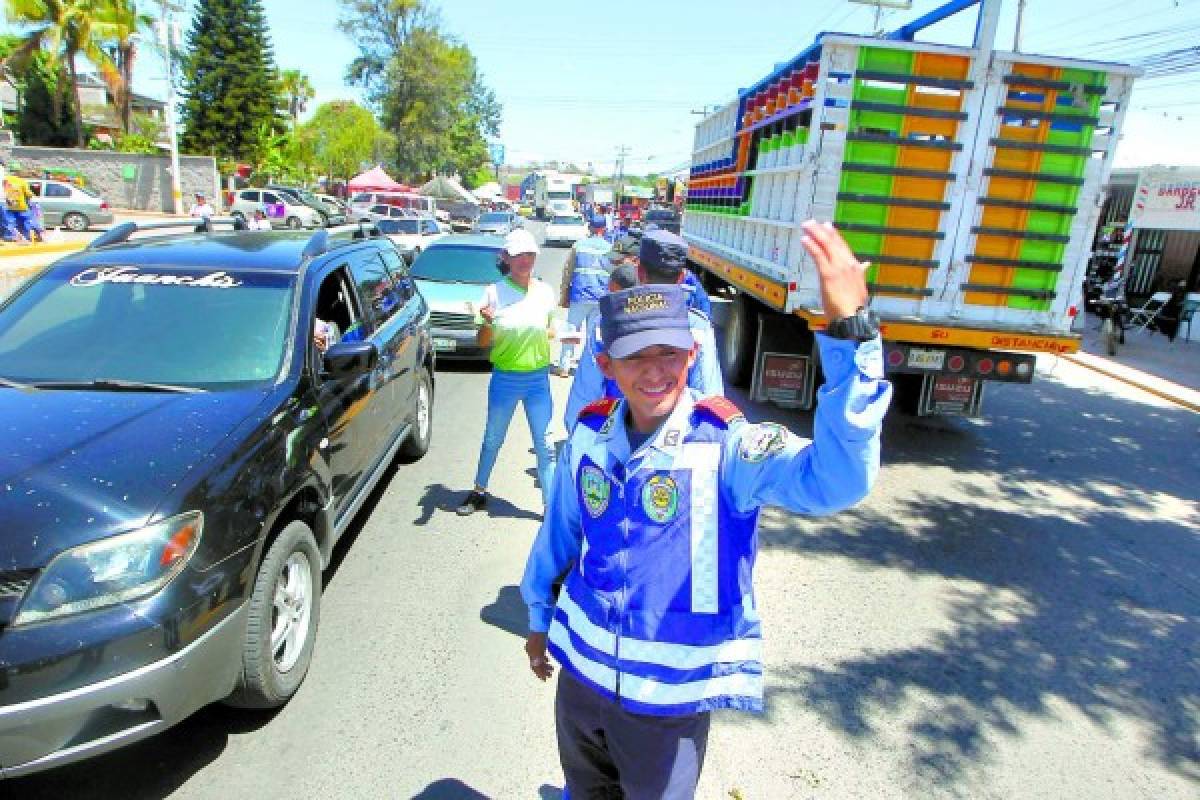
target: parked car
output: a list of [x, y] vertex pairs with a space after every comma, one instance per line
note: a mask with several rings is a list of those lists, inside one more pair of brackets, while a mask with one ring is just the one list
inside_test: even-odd
[[390, 240], [329, 233], [190, 232], [125, 241], [136, 226], [128, 222], [97, 238], [87, 249], [56, 262], [0, 305], [0, 452], [0, 520], [0, 762], [5, 777], [31, 773], [108, 751], [162, 731], [215, 700], [260, 710], [285, 704], [304, 680], [317, 638], [322, 578], [336, 543], [394, 460], [418, 460], [430, 446], [435, 364], [426, 304]]
[[486, 212], [480, 215], [475, 224], [473, 232], [482, 234], [505, 235], [523, 224], [517, 215], [510, 212], [503, 212]]
[[485, 286], [500, 279], [499, 259], [504, 240], [499, 236], [455, 234], [443, 237], [426, 248], [412, 264], [412, 274], [431, 311], [431, 333], [439, 358], [486, 359], [488, 350], [477, 345], [477, 305]]
[[574, 214], [553, 216], [545, 228], [544, 241], [546, 245], [557, 244], [570, 246], [583, 239], [587, 238], [589, 231], [581, 215]]
[[447, 234], [435, 219], [423, 218], [411, 219], [384, 219], [375, 223], [378, 230], [390, 239], [407, 262], [411, 263], [423, 250]]
[[318, 193], [314, 195], [325, 204], [334, 208], [345, 217], [348, 222], [351, 217], [351, 213], [349, 205], [342, 199], [332, 195]]
[[451, 203], [444, 206], [445, 210], [449, 213], [452, 230], [456, 232], [467, 232], [471, 231], [480, 215], [479, 207], [472, 203], [462, 202], [464, 203]]
[[84, 231], [93, 225], [107, 225], [113, 222], [113, 212], [108, 203], [96, 192], [67, 182], [47, 179], [30, 179], [28, 183], [42, 210], [45, 227], [63, 227], [72, 231]]
[[275, 184], [269, 184], [264, 188], [282, 193], [289, 196], [298, 204], [305, 205], [316, 211], [321, 217], [322, 226], [327, 227], [345, 224], [348, 218], [334, 207], [327, 204], [310, 191], [298, 187]]
[[388, 219], [417, 219], [419, 215], [415, 210], [386, 204], [378, 204], [369, 208], [366, 214], [366, 220], [372, 222], [377, 222]]
[[274, 228], [285, 227], [293, 229], [322, 227], [323, 221], [321, 215], [314, 209], [307, 205], [298, 203], [289, 193], [263, 189], [253, 188], [234, 191], [231, 206], [231, 216], [248, 220], [256, 209], [262, 208], [266, 210], [268, 218]]
[[660, 228], [676, 234], [680, 233], [680, 215], [672, 209], [649, 209], [644, 215], [642, 221], [644, 226], [648, 226], [653, 223]]
[[383, 192], [359, 192], [353, 195], [350, 201], [352, 221], [365, 220], [370, 207], [381, 204], [391, 205], [429, 214], [433, 214], [438, 209], [434, 198], [413, 192], [381, 191]]

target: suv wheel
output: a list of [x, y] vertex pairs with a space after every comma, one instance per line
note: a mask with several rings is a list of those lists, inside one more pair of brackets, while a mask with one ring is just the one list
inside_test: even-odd
[[413, 419], [412, 430], [399, 451], [400, 459], [406, 463], [416, 462], [426, 454], [430, 446], [432, 430], [433, 400], [433, 384], [429, 369], [421, 369], [418, 373], [418, 381]]
[[294, 216], [289, 216], [286, 221], [286, 224], [289, 229], [296, 230], [302, 228], [303, 224], [299, 218]]
[[292, 521], [279, 533], [264, 557], [258, 571], [249, 605], [247, 625], [243, 643], [242, 668], [238, 686], [225, 702], [247, 708], [276, 708], [287, 702], [303, 681], [311, 660], [318, 625], [322, 579], [319, 550], [310, 528], [303, 521]]
[[330, 227], [330, 222], [329, 215], [323, 211], [318, 211], [320, 219], [319, 227], [323, 227], [327, 228]]
[[232, 212], [232, 217], [236, 220], [240, 222], [245, 222], [245, 217], [243, 213], [239, 211]]
[[78, 212], [70, 212], [65, 214], [62, 220], [63, 226], [68, 230], [75, 232], [82, 232], [87, 230], [90, 225], [90, 222], [86, 215]]

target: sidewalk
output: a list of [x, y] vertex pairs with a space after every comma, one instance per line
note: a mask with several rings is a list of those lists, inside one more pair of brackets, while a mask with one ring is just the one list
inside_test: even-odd
[[1190, 343], [1183, 338], [1184, 332], [1171, 343], [1162, 333], [1126, 331], [1125, 345], [1119, 346], [1117, 356], [1108, 356], [1098, 329], [1100, 321], [1092, 315], [1086, 315], [1081, 350], [1076, 354], [1064, 357], [1068, 360], [1109, 377], [1141, 389], [1200, 413], [1200, 326], [1194, 324]]

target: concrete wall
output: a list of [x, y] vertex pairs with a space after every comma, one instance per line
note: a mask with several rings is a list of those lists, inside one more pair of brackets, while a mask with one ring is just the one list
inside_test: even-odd
[[[165, 156], [56, 148], [15, 146], [10, 157], [20, 162], [23, 170], [39, 173], [47, 169], [76, 169], [85, 176], [89, 187], [99, 192], [114, 208], [172, 212], [169, 157]], [[217, 207], [219, 183], [215, 159], [207, 156], [180, 156], [182, 208], [177, 211], [184, 214], [192, 203], [194, 193], [201, 192]]]

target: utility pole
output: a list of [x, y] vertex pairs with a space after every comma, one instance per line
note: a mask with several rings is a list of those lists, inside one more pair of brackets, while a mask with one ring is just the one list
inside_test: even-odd
[[624, 169], [625, 158], [632, 151], [628, 146], [622, 145], [617, 148], [616, 176], [614, 182], [616, 186], [616, 204], [620, 206], [620, 199], [623, 192]]
[[[180, 8], [169, 4], [169, 0], [162, 0], [160, 25], [162, 43], [164, 50], [168, 87], [166, 108], [168, 135], [170, 147], [170, 165], [172, 200], [172, 211], [177, 214], [182, 214], [182, 191], [181, 187], [176, 114], [176, 104], [174, 58], [175, 39], [170, 13]], [[219, 203], [219, 198], [213, 198]]]
[[1026, 0], [1018, 0], [1014, 37], [1013, 52], [1020, 52], [1021, 48], [1022, 20], [1026, 4]]

